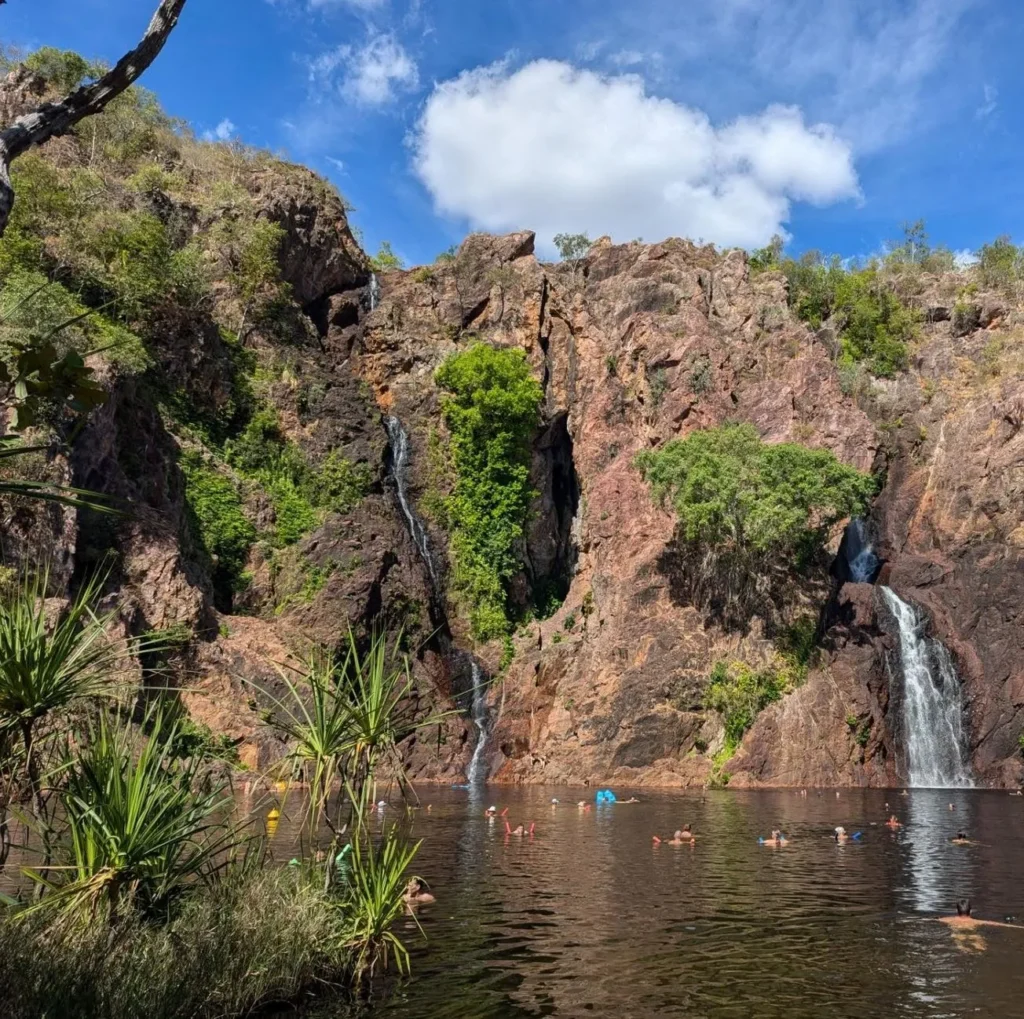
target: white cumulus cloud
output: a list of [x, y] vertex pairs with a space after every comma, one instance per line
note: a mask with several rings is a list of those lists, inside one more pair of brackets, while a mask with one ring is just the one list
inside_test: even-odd
[[236, 133], [236, 126], [230, 119], [224, 118], [211, 130], [204, 131], [202, 137], [208, 141], [220, 141], [222, 142], [230, 140]]
[[[389, 103], [401, 92], [416, 89], [419, 80], [417, 65], [394, 35], [372, 35], [366, 44], [359, 48], [344, 45], [320, 55], [310, 63], [310, 78], [316, 88], [325, 91], [338, 90], [344, 98], [359, 105], [378, 106]], [[341, 74], [340, 83], [335, 79]]]
[[859, 195], [851, 149], [827, 124], [807, 125], [797, 107], [776, 106], [716, 128], [702, 111], [646, 94], [642, 79], [634, 75], [607, 77], [560, 62], [541, 59], [511, 73], [504, 64], [473, 70], [435, 86], [413, 135], [414, 167], [441, 213], [467, 218], [474, 227], [495, 231], [534, 227], [545, 246], [556, 231], [584, 231], [621, 240], [682, 235], [727, 245], [758, 246], [783, 229], [793, 199], [822, 205]]

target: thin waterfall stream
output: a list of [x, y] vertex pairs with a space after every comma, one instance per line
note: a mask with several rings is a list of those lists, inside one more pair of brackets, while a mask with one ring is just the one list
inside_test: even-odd
[[948, 649], [938, 640], [925, 636], [927, 616], [900, 598], [889, 587], [881, 587], [882, 596], [899, 630], [899, 657], [902, 675], [902, 715], [907, 782], [910, 786], [938, 788], [969, 787], [973, 785], [968, 760], [961, 685]]
[[478, 737], [467, 774], [467, 780], [470, 786], [474, 786], [482, 779], [486, 782], [487, 774], [480, 775], [480, 770], [489, 735], [490, 718], [486, 700], [487, 688], [479, 663], [473, 658], [471, 667], [472, 687], [472, 703], [471, 716], [478, 733]]
[[427, 569], [433, 595], [435, 599], [440, 599], [441, 588], [438, 570], [425, 528], [413, 508], [409, 499], [408, 484], [410, 457], [410, 445], [407, 433], [397, 417], [386, 416], [384, 422], [390, 444], [392, 463], [392, 473], [399, 505], [414, 543]]
[[[411, 456], [411, 447], [408, 435], [400, 420], [394, 416], [385, 416], [384, 425], [388, 436], [391, 454], [391, 473], [396, 497], [408, 531], [427, 571], [431, 593], [431, 613], [435, 624], [447, 634], [448, 630], [444, 607], [444, 593], [440, 569], [423, 523], [413, 507], [409, 491], [409, 475]], [[471, 786], [487, 779], [486, 771], [482, 774], [483, 757], [490, 731], [490, 717], [487, 704], [487, 680], [479, 664], [473, 656], [466, 654], [470, 664], [471, 686], [471, 718], [477, 733], [477, 740], [466, 777]], [[449, 649], [449, 656], [460, 656], [459, 652]]]

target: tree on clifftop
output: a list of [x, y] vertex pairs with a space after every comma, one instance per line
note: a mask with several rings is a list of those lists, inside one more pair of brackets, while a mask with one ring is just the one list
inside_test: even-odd
[[876, 490], [875, 478], [840, 462], [830, 450], [809, 448], [795, 443], [768, 444], [762, 441], [753, 425], [735, 423], [693, 433], [684, 439], [669, 441], [662, 449], [642, 452], [635, 460], [656, 501], [674, 507], [678, 520], [674, 570], [688, 598], [730, 621], [745, 620], [755, 613], [771, 620], [773, 603], [780, 601], [787, 579], [805, 572], [820, 556], [833, 527], [843, 519], [863, 515]]
[[43, 103], [35, 109], [20, 116], [0, 133], [0, 237], [4, 233], [13, 205], [15, 196], [10, 176], [11, 163], [31, 148], [64, 133], [85, 117], [101, 112], [111, 101], [127, 89], [150, 65], [161, 50], [179, 18], [186, 0], [162, 0], [138, 46], [121, 58], [113, 68], [95, 80], [80, 85], [59, 101]]

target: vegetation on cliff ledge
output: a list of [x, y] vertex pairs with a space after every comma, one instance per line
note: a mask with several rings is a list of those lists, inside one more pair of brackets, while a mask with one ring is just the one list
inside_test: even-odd
[[873, 259], [863, 264], [852, 264], [836, 256], [827, 257], [814, 250], [798, 258], [784, 257], [781, 238], [751, 254], [751, 272], [782, 271], [789, 284], [789, 304], [798, 316], [816, 330], [827, 322], [835, 329], [839, 340], [840, 365], [864, 365], [875, 375], [887, 378], [908, 367], [909, 346], [918, 334], [921, 315], [905, 298], [902, 283], [909, 272], [953, 270], [953, 253], [929, 246], [921, 223], [908, 228], [904, 241], [894, 246], [883, 258]]
[[753, 425], [736, 423], [697, 432], [636, 456], [637, 465], [657, 502], [673, 506], [678, 518], [677, 538], [685, 561], [680, 572], [694, 602], [712, 604], [724, 615], [768, 614], [775, 580], [803, 571], [818, 558], [833, 527], [842, 519], [862, 515], [876, 491], [876, 479], [840, 462], [831, 451], [792, 443], [770, 444], [762, 441]]
[[538, 423], [543, 388], [532, 376], [524, 351], [476, 343], [467, 350], [452, 355], [437, 369], [436, 380], [445, 394], [442, 406], [443, 419], [451, 435], [450, 456], [455, 475], [454, 489], [445, 501], [444, 512], [451, 535], [452, 583], [456, 596], [467, 607], [474, 636], [483, 641], [506, 634], [510, 628], [506, 586], [522, 565], [519, 550], [534, 493], [530, 483], [531, 442]]
[[[218, 609], [232, 611], [235, 595], [246, 587], [250, 549], [259, 540], [273, 571], [275, 553], [317, 528], [329, 512], [348, 512], [371, 485], [372, 468], [346, 460], [339, 450], [310, 449], [302, 419], [305, 395], [323, 385], [298, 351], [303, 343], [319, 340], [280, 270], [286, 236], [269, 195], [292, 192], [302, 200], [327, 200], [329, 185], [256, 149], [197, 140], [184, 124], [165, 115], [153, 94], [135, 85], [67, 133], [20, 157], [11, 168], [17, 201], [0, 245], [0, 377], [21, 378], [21, 361], [58, 382], [19, 405], [16, 428], [35, 426], [40, 441], [69, 446], [88, 413], [119, 388], [131, 406], [158, 407], [182, 451], [178, 459], [196, 564], [210, 577]], [[45, 78], [47, 99], [99, 73], [98, 68], [71, 52], [47, 48], [25, 58], [28, 67]], [[129, 481], [154, 487], [154, 477], [134, 438], [116, 453]], [[103, 546], [87, 550], [95, 558], [118, 550], [117, 525], [82, 532], [83, 544], [102, 538]], [[87, 363], [72, 380], [71, 368]]]

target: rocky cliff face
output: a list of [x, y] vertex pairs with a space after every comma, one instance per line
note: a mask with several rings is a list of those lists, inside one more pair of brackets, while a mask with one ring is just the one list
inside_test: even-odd
[[[155, 367], [144, 377], [105, 374], [111, 395], [53, 471], [131, 503], [132, 513], [118, 522], [52, 509], [4, 516], [7, 561], [45, 554], [68, 585], [112, 548], [118, 555], [109, 595], [120, 600], [125, 631], [178, 628], [188, 636], [173, 665], [185, 702], [196, 717], [241, 741], [243, 761], [264, 767], [285, 752], [263, 717], [256, 687], [276, 688], [279, 666], [296, 663], [310, 643], [336, 645], [349, 625], [364, 634], [376, 621], [403, 627], [415, 660], [416, 694], [425, 707], [455, 704], [463, 713], [407, 747], [412, 774], [423, 779], [457, 780], [467, 767], [477, 736], [467, 716], [471, 651], [493, 677], [488, 695], [492, 726], [484, 763], [492, 781], [695, 785], [721, 779], [722, 722], [702, 705], [713, 663], [738, 659], [755, 667], [774, 659], [770, 616], [817, 619], [823, 650], [803, 685], [761, 713], [726, 768], [734, 785], [894, 784], [900, 781], [900, 725], [893, 698], [895, 634], [875, 585], [851, 582], [839, 532], [829, 545], [833, 558], [781, 593], [777, 604], [736, 626], [698, 609], [671, 515], [655, 505], [633, 462], [637, 452], [727, 421], [749, 421], [765, 439], [827, 448], [848, 465], [885, 472], [885, 486], [870, 516], [883, 582], [928, 612], [932, 631], [952, 651], [966, 692], [972, 762], [980, 781], [1007, 786], [1022, 780], [1018, 737], [1024, 726], [1024, 509], [1024, 362], [1015, 312], [991, 294], [953, 303], [961, 280], [925, 278], [913, 298], [926, 320], [909, 372], [844, 393], [829, 330], [811, 332], [790, 313], [784, 276], [770, 272], [752, 277], [746, 256], [672, 239], [656, 245], [597, 243], [579, 266], [538, 262], [530, 233], [469, 236], [454, 259], [372, 280], [369, 264], [351, 235], [339, 197], [301, 168], [255, 159], [241, 172], [246, 217], [281, 227], [276, 269], [290, 291], [273, 319], [236, 330], [282, 433], [318, 471], [332, 453], [364, 472], [360, 498], [324, 513], [285, 549], [255, 541], [245, 562], [248, 586], [224, 601], [209, 556], [198, 546], [181, 459], [197, 440], [154, 396], [153, 376], [206, 412], [229, 414], [239, 355], [223, 328], [250, 313], [224, 271], [207, 306], [161, 323], [150, 344]], [[534, 505], [511, 594], [520, 610], [544, 600], [557, 610], [519, 626], [509, 646], [473, 646], [465, 613], [448, 593], [446, 533], [436, 507], [451, 483], [435, 371], [445, 358], [476, 340], [523, 349], [544, 391], [542, 422], [533, 444]], [[152, 189], [144, 199], [162, 221], [204, 242], [240, 213]], [[270, 534], [280, 508], [267, 487], [234, 478], [256, 534]], [[399, 427], [408, 439], [399, 506], [395, 440]], [[408, 508], [427, 537], [431, 560], [410, 533]], [[85, 158], [67, 139], [60, 159]]]
[[[540, 495], [524, 554], [523, 589], [555, 577], [571, 579], [563, 605], [551, 618], [520, 628], [514, 661], [490, 695], [496, 720], [487, 756], [492, 780], [690, 784], [707, 782], [722, 735], [720, 722], [700, 707], [710, 668], [719, 659], [767, 662], [773, 651], [758, 618], [743, 632], [721, 628], [690, 604], [673, 549], [673, 519], [654, 505], [632, 462], [635, 452], [731, 419], [750, 421], [767, 440], [828, 447], [847, 464], [886, 471], [887, 481], [869, 522], [884, 564], [880, 580], [929, 612], [933, 632], [953, 651], [968, 698], [971, 758], [980, 781], [1014, 785], [1019, 779], [1019, 584], [1020, 389], [1013, 367], [1019, 340], [996, 302], [978, 298], [968, 330], [950, 322], [949, 279], [935, 281], [916, 299], [927, 320], [911, 371], [854, 398], [842, 392], [827, 330], [814, 335], [789, 314], [783, 278], [770, 273], [751, 280], [745, 256], [669, 241], [654, 246], [597, 244], [581, 269], [537, 264], [528, 236], [469, 238], [455, 264], [385, 277], [383, 304], [367, 321], [355, 367], [373, 385], [379, 404], [405, 421], [413, 437], [420, 494], [432, 488], [428, 437], [440, 429], [433, 369], [462, 342], [460, 330], [525, 349], [546, 387], [545, 424], [535, 446], [534, 479]], [[828, 577], [811, 578], [793, 594], [790, 609], [821, 614], [825, 653], [802, 687], [762, 713], [728, 767], [734, 785], [899, 784], [901, 727], [890, 694], [898, 638], [875, 586], [851, 583], [839, 553]]]

